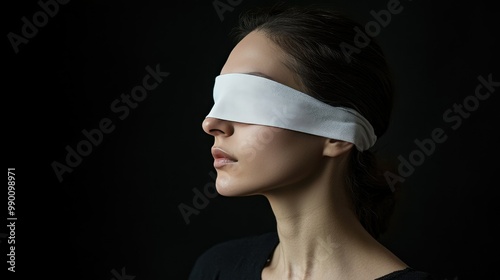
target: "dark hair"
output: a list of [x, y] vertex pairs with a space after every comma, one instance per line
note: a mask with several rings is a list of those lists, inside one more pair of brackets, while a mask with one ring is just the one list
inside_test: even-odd
[[[305, 89], [306, 93], [330, 105], [346, 107], [357, 110], [371, 123], [378, 138], [384, 134], [389, 124], [393, 103], [393, 83], [390, 71], [381, 48], [372, 37], [369, 44], [356, 52], [350, 53], [342, 48], [348, 45], [355, 47], [355, 27], [364, 30], [361, 25], [334, 9], [314, 5], [302, 6], [279, 3], [272, 6], [250, 9], [240, 15], [239, 24], [231, 31], [237, 42], [254, 30], [262, 31], [287, 54], [285, 65], [292, 70]], [[394, 195], [384, 177], [372, 149], [361, 152], [352, 148], [347, 183], [355, 211], [361, 223], [368, 232], [377, 239], [386, 229], [395, 204]]]

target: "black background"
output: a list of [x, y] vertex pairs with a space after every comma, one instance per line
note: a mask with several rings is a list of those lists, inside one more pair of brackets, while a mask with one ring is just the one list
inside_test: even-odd
[[[193, 206], [194, 189], [202, 191], [213, 183], [211, 153], [212, 138], [201, 130], [201, 123], [212, 104], [211, 88], [233, 45], [229, 33], [241, 12], [252, 7], [273, 2], [249, 0], [221, 2], [237, 4], [220, 19], [211, 1], [73, 1], [59, 6], [59, 10], [16, 54], [7, 36], [11, 32], [21, 35], [22, 17], [30, 19], [41, 9], [37, 1], [10, 1], [3, 3], [2, 16], [4, 20], [3, 101], [6, 117], [3, 130], [4, 167], [16, 167], [16, 273], [7, 273], [0, 279], [36, 279], [118, 279], [114, 273], [124, 273], [137, 280], [186, 279], [196, 256], [217, 242], [274, 229], [274, 220], [268, 204], [262, 197], [230, 198], [212, 196], [187, 225], [178, 208], [180, 204]], [[498, 58], [499, 40], [497, 16], [493, 1], [409, 1], [400, 1], [403, 8], [376, 37], [384, 49], [395, 75], [398, 97], [390, 130], [377, 144], [381, 154], [396, 162], [399, 155], [406, 158], [417, 148], [413, 140], [429, 138], [435, 128], [442, 128], [448, 137], [406, 179], [391, 227], [381, 241], [411, 266], [433, 273], [443, 279], [492, 279], [496, 271], [495, 256], [497, 213], [494, 209], [498, 162], [497, 143], [499, 87], [470, 114], [455, 131], [443, 118], [444, 112], [474, 94], [480, 75], [500, 82]], [[55, 161], [65, 164], [66, 146], [74, 147], [86, 137], [80, 131], [96, 129], [103, 118], [110, 118], [116, 127], [60, 182], [51, 165]], [[122, 120], [110, 108], [112, 102], [142, 83], [147, 66], [154, 68], [158, 65], [168, 76]], [[364, 24], [373, 20], [370, 10], [386, 9], [388, 1], [338, 1], [315, 1], [332, 4]], [[7, 227], [0, 228], [2, 272], [7, 272]], [[7, 189], [6, 185], [3, 192], [5, 215], [7, 211]]]

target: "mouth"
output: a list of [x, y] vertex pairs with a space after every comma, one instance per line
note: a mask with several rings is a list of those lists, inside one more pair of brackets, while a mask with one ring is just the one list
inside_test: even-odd
[[237, 162], [237, 159], [232, 156], [220, 148], [216, 147], [213, 147], [211, 151], [214, 158], [214, 167], [217, 168], [221, 168], [229, 164], [233, 164]]

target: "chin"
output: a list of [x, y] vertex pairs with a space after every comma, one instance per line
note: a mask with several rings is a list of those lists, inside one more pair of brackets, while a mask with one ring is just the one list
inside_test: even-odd
[[251, 186], [245, 186], [240, 183], [242, 182], [239, 182], [235, 183], [234, 181], [229, 178], [224, 178], [224, 176], [218, 176], [216, 180], [216, 189], [219, 194], [226, 197], [236, 197], [247, 196], [255, 194], [256, 192], [255, 188]]
[[235, 197], [242, 196], [246, 195], [246, 192], [243, 191], [235, 186], [232, 186], [227, 184], [223, 184], [216, 182], [216, 189], [219, 194], [226, 197]]

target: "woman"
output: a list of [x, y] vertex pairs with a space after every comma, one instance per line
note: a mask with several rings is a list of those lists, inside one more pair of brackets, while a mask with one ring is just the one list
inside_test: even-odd
[[336, 12], [321, 8], [280, 5], [268, 10], [249, 11], [242, 15], [236, 34], [237, 43], [229, 55], [214, 85], [214, 106], [202, 124], [204, 131], [214, 137], [212, 152], [217, 173], [216, 188], [220, 194], [228, 197], [237, 196], [264, 195], [269, 201], [277, 222], [277, 231], [224, 242], [213, 247], [199, 257], [190, 274], [190, 280], [209, 279], [431, 279], [429, 274], [411, 268], [379, 242], [378, 238], [385, 228], [394, 204], [391, 188], [376, 169], [374, 155], [370, 149], [388, 128], [392, 107], [393, 89], [389, 70], [380, 47], [373, 41], [356, 53], [345, 50], [346, 43], [354, 47], [355, 27], [362, 27]]

